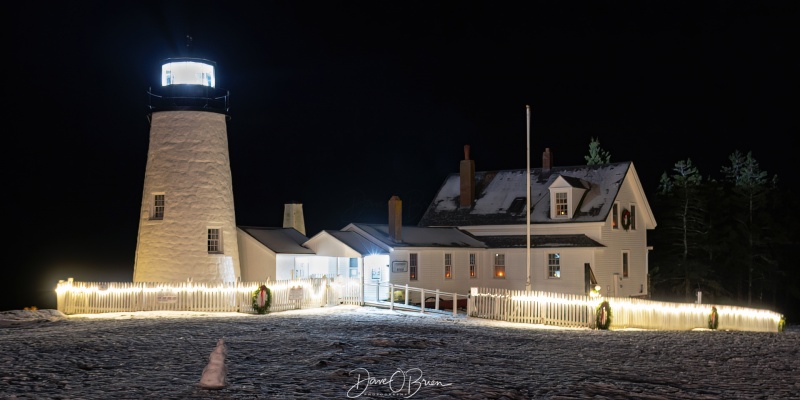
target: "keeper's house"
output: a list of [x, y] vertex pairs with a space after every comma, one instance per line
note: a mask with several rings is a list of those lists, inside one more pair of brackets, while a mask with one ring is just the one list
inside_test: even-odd
[[525, 255], [530, 254], [530, 290], [585, 294], [599, 286], [602, 295], [648, 297], [648, 258], [647, 231], [656, 228], [656, 223], [632, 161], [588, 166], [554, 167], [550, 149], [544, 150], [542, 168], [530, 169], [530, 252], [526, 250], [528, 225], [526, 210], [526, 170], [477, 171], [465, 146], [465, 159], [461, 161], [460, 172], [447, 177], [417, 226], [401, 226], [402, 202], [396, 196], [389, 200], [389, 224], [350, 224], [339, 231], [322, 231], [303, 244], [317, 255], [335, 258], [337, 265], [349, 262], [355, 274], [363, 274], [364, 282], [386, 282], [448, 292], [467, 293], [470, 287], [490, 287], [525, 290], [527, 286], [528, 265]]

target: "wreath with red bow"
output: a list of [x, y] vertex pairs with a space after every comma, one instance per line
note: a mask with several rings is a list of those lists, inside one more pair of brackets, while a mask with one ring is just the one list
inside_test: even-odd
[[718, 314], [717, 309], [716, 307], [712, 307], [711, 312], [709, 315], [708, 320], [708, 328], [714, 330], [718, 328], [719, 321], [718, 320]]
[[627, 230], [630, 228], [631, 222], [631, 214], [629, 210], [626, 209], [622, 211], [621, 218], [621, 224], [623, 228], [623, 229]]
[[596, 308], [596, 325], [597, 329], [605, 330], [609, 329], [611, 323], [612, 315], [610, 305], [608, 301], [604, 301]]
[[252, 302], [252, 306], [253, 310], [260, 314], [266, 314], [271, 306], [271, 300], [272, 298], [271, 291], [266, 285], [262, 285], [253, 292]]

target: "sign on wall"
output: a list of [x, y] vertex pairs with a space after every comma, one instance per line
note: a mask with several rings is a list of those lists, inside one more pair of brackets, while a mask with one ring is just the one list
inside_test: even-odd
[[393, 261], [392, 264], [392, 272], [408, 272], [408, 262], [406, 261]]

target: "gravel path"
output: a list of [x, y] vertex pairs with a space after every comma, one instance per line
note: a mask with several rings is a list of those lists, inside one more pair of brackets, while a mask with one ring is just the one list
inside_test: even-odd
[[[800, 399], [800, 329], [792, 325], [783, 333], [707, 331], [601, 331], [582, 329], [558, 329], [450, 316], [382, 310], [367, 307], [340, 306], [321, 310], [286, 311], [264, 315], [146, 318], [134, 313], [114, 319], [59, 318], [22, 323], [6, 323], [0, 330], [0, 399], [267, 399], [356, 398], [483, 399]], [[227, 386], [219, 390], [200, 389], [197, 384], [219, 338], [227, 344]]]

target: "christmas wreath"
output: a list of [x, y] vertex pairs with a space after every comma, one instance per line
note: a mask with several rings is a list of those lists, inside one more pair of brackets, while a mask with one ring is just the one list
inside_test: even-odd
[[718, 329], [718, 313], [716, 307], [712, 307], [711, 312], [709, 315], [708, 320], [708, 328], [714, 330]]
[[272, 299], [271, 290], [267, 286], [262, 285], [253, 292], [252, 302], [252, 306], [253, 310], [259, 314], [263, 314], [267, 313], [271, 305], [271, 297]]
[[604, 301], [597, 307], [596, 314], [596, 325], [597, 329], [608, 330], [611, 322], [612, 316], [610, 305], [608, 301]]
[[625, 209], [622, 211], [621, 218], [621, 224], [623, 228], [623, 229], [627, 230], [630, 228], [631, 222], [631, 215], [629, 210]]

